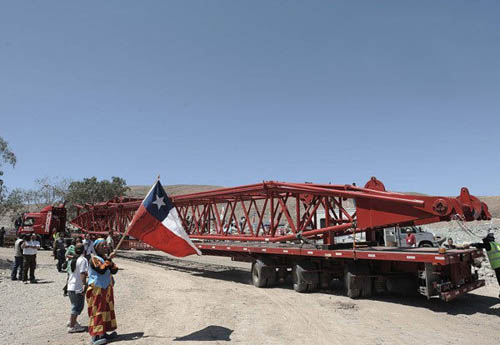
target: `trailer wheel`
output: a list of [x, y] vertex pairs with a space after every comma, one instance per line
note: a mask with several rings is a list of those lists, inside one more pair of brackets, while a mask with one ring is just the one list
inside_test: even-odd
[[369, 269], [367, 266], [352, 263], [348, 265], [347, 264], [344, 276], [344, 282], [347, 296], [351, 298], [368, 297], [372, 297], [372, 280], [369, 274]]
[[308, 261], [304, 261], [294, 264], [292, 270], [293, 286], [295, 291], [301, 293], [312, 292], [318, 289], [319, 283], [319, 277], [314, 264]]
[[344, 282], [347, 296], [351, 298], [359, 298], [361, 294], [361, 290], [358, 284], [356, 284], [356, 276], [350, 272], [346, 272], [344, 279]]
[[261, 288], [270, 287], [276, 284], [276, 271], [274, 267], [270, 267], [270, 265], [266, 265], [263, 260], [259, 259], [252, 263], [251, 273], [252, 275], [252, 282], [254, 286]]

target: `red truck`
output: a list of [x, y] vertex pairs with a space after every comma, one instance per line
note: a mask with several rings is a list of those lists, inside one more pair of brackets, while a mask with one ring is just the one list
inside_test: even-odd
[[23, 213], [15, 222], [16, 229], [18, 234], [26, 234], [35, 233], [41, 238], [41, 246], [46, 249], [50, 248], [53, 242], [53, 235], [57, 232], [64, 234], [65, 230], [67, 212], [64, 204], [57, 206], [46, 206], [41, 211], [37, 212]]
[[[342, 282], [349, 297], [369, 297], [378, 293], [422, 294], [428, 298], [439, 298], [446, 301], [484, 285], [484, 280], [479, 279], [474, 265], [476, 259], [483, 255], [482, 250], [472, 249], [407, 248], [393, 247], [384, 242], [384, 229], [392, 226], [396, 229], [458, 219], [463, 222], [492, 219], [487, 206], [462, 187], [459, 197], [411, 195], [386, 191], [384, 185], [373, 177], [363, 188], [352, 185], [331, 185], [304, 183], [268, 182], [171, 197], [185, 230], [204, 255], [227, 256], [234, 261], [252, 262], [251, 275], [253, 284], [258, 287], [269, 287], [291, 280], [296, 292], [311, 292], [337, 282]], [[103, 231], [107, 228], [122, 234], [142, 201], [138, 199], [118, 199], [103, 203], [81, 207], [79, 215], [70, 222], [84, 231]], [[347, 236], [354, 238], [351, 243], [340, 242]], [[225, 231], [229, 225], [237, 231]], [[363, 232], [363, 241], [355, 236]]]

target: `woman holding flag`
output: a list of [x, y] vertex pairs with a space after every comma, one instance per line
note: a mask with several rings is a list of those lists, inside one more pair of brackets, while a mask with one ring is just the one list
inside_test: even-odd
[[108, 249], [104, 239], [100, 238], [94, 241], [94, 246], [96, 254], [91, 256], [89, 267], [89, 271], [88, 288], [86, 293], [86, 297], [88, 306], [89, 324], [88, 331], [92, 338], [91, 344], [98, 345], [107, 343], [107, 339], [116, 337], [116, 332], [108, 333], [115, 330], [117, 326], [114, 309], [113, 282], [111, 275], [117, 273], [118, 268], [110, 259], [115, 255], [111, 254], [108, 258], [106, 254]]

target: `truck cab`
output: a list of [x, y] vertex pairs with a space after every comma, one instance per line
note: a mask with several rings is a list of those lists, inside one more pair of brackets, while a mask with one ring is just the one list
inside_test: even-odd
[[26, 234], [35, 233], [41, 238], [41, 246], [46, 249], [51, 247], [53, 240], [53, 234], [57, 232], [63, 233], [65, 231], [66, 217], [66, 210], [64, 205], [58, 206], [46, 206], [39, 212], [23, 213], [15, 222], [16, 229], [18, 234]]

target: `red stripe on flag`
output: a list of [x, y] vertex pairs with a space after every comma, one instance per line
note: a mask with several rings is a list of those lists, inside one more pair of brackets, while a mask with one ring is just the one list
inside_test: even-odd
[[131, 224], [129, 234], [134, 237], [152, 246], [169, 254], [179, 257], [183, 257], [189, 255], [196, 254], [195, 249], [188, 243], [185, 240], [174, 234], [159, 221], [155, 217], [151, 215], [142, 204], [137, 211]]

